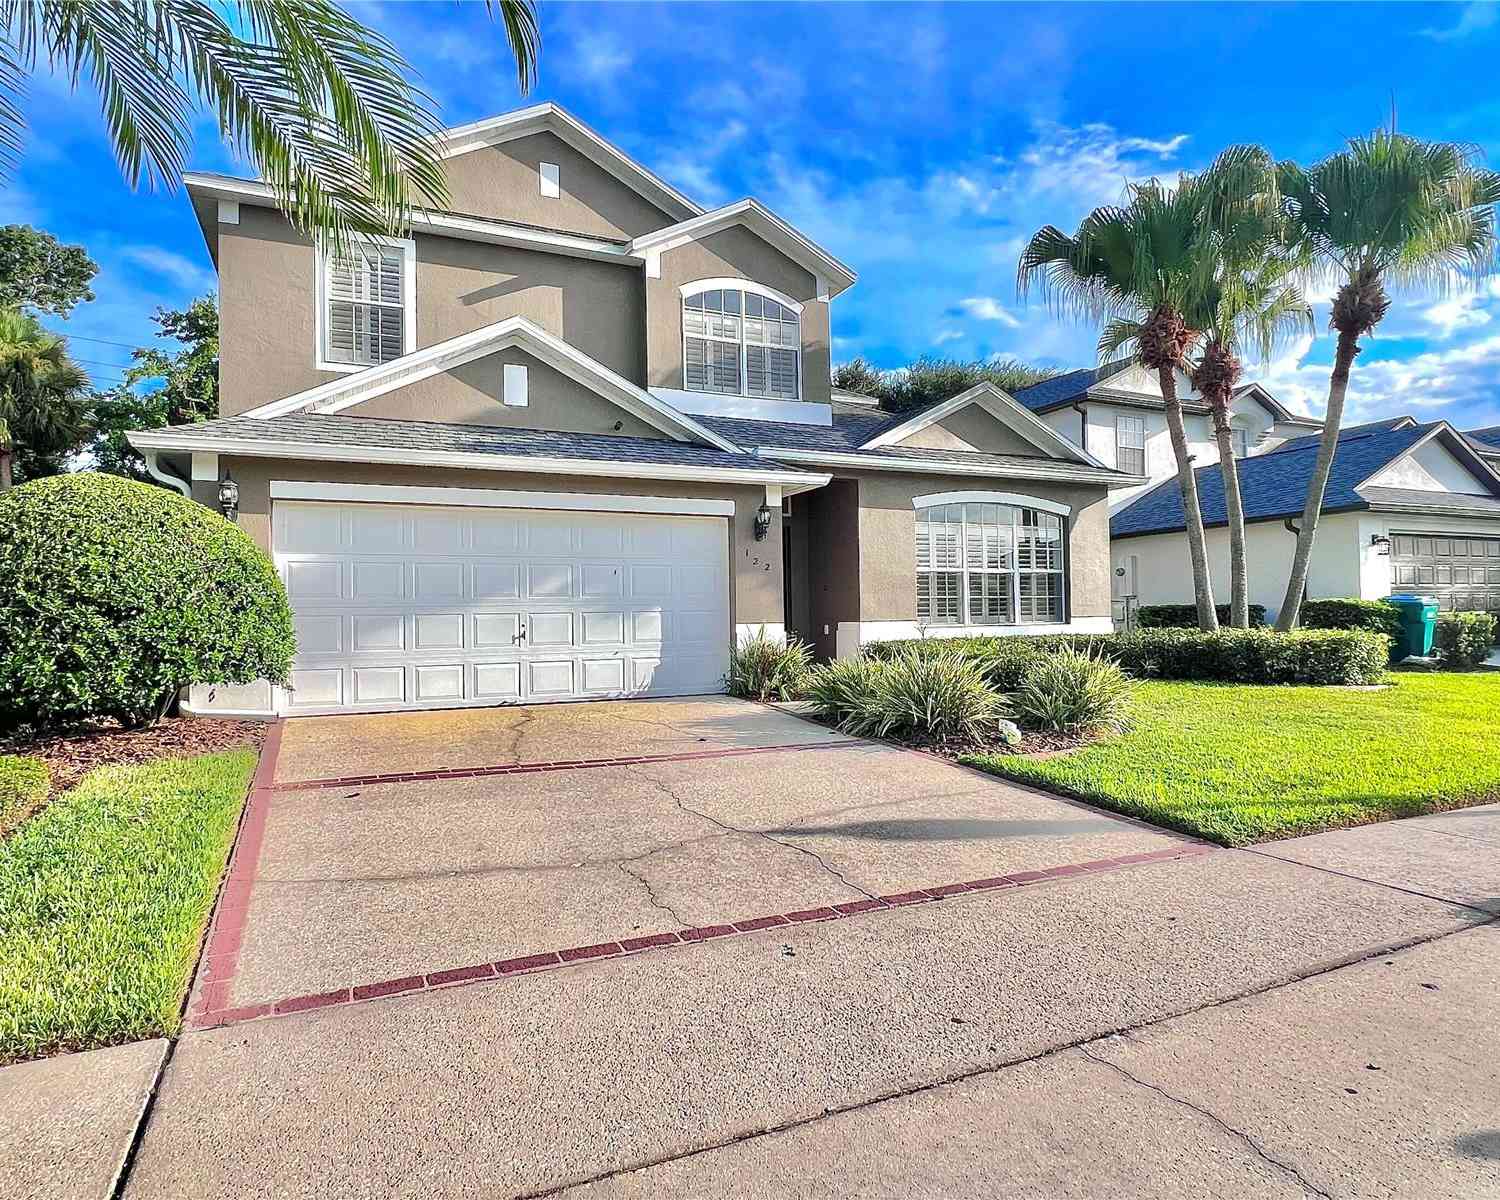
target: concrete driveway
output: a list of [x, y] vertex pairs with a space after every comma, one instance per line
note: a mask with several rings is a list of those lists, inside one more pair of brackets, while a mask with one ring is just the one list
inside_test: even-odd
[[935, 890], [1131, 856], [1192, 852], [1194, 842], [888, 746], [851, 739], [770, 707], [719, 698], [295, 720], [284, 725], [272, 791], [251, 815], [262, 823], [257, 860], [238, 930], [221, 933], [195, 1007], [201, 1024], [250, 1015], [354, 989], [408, 990], [429, 975], [553, 965], [576, 953], [637, 950], [739, 932], [733, 927], [810, 914], [852, 916]]

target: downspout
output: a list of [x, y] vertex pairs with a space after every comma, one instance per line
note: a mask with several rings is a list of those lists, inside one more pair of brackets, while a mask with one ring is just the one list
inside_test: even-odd
[[178, 492], [187, 499], [192, 499], [191, 483], [165, 470], [158, 460], [158, 451], [153, 449], [142, 449], [142, 453], [147, 473], [153, 479]]
[[[1283, 528], [1295, 538], [1300, 538], [1301, 528], [1297, 521], [1290, 517], [1283, 518]], [[1305, 603], [1307, 596], [1306, 584], [1304, 583], [1302, 599]]]
[[1084, 453], [1088, 454], [1087, 441], [1087, 422], [1086, 411], [1081, 401], [1076, 400], [1069, 406], [1080, 414], [1080, 446]]

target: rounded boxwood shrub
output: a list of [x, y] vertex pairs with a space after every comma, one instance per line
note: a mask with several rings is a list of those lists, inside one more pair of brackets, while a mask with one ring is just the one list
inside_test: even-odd
[[1355, 598], [1304, 600], [1299, 616], [1301, 627], [1308, 629], [1361, 629], [1384, 634], [1394, 639], [1401, 635], [1401, 611], [1393, 605], [1383, 600], [1366, 600]]
[[[1157, 604], [1140, 606], [1136, 611], [1136, 617], [1140, 628], [1198, 628], [1197, 608], [1195, 604]], [[1248, 607], [1249, 627], [1254, 628], [1264, 627], [1266, 623], [1266, 606], [1251, 603]], [[1231, 607], [1228, 603], [1216, 605], [1216, 613], [1221, 626], [1229, 627]]]
[[134, 726], [162, 714], [180, 687], [193, 683], [286, 682], [295, 645], [291, 614], [285, 591], [269, 558], [236, 526], [209, 509], [163, 488], [97, 473], [81, 473], [40, 479], [0, 495], [0, 726], [50, 727], [110, 717]]
[[1443, 612], [1437, 616], [1435, 635], [1435, 647], [1446, 665], [1456, 667], [1473, 667], [1485, 662], [1492, 651], [1496, 633], [1496, 619], [1492, 613], [1475, 611]]

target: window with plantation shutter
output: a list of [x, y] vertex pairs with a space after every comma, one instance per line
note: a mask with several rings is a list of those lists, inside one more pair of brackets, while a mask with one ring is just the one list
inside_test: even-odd
[[707, 287], [696, 291], [685, 289], [683, 308], [684, 387], [688, 390], [795, 400], [799, 398], [800, 315], [786, 304], [748, 288]]
[[320, 365], [335, 370], [377, 365], [402, 356], [413, 348], [412, 312], [414, 255], [411, 243], [359, 243], [344, 253], [325, 252], [321, 256]]
[[1007, 504], [970, 502], [939, 505], [916, 510], [917, 623], [925, 625], [1017, 625], [1058, 624], [1064, 621], [1065, 572], [1064, 521], [1056, 514]]

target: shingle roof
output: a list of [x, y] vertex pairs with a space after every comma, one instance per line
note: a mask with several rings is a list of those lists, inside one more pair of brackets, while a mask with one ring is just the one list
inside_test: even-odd
[[[1387, 431], [1412, 421], [1409, 416], [1399, 416], [1342, 428], [1340, 435], [1341, 439], [1358, 434]], [[1322, 434], [1321, 432], [1288, 439], [1266, 453], [1271, 454], [1300, 449], [1310, 446], [1316, 446], [1321, 440]]]
[[763, 446], [844, 452], [854, 450], [878, 434], [911, 418], [915, 413], [891, 413], [879, 410], [869, 410], [864, 412], [834, 411], [832, 425], [824, 426], [701, 415], [696, 419], [712, 430], [742, 446]]
[[[1397, 430], [1388, 429], [1389, 421], [1347, 430], [1340, 437], [1326, 490], [1323, 511], [1330, 512], [1369, 507], [1367, 499], [1355, 491], [1356, 486], [1416, 444], [1436, 426], [1430, 423]], [[1301, 515], [1306, 490], [1317, 456], [1317, 439], [1301, 438], [1301, 445], [1239, 460], [1239, 478], [1247, 521]], [[1138, 498], [1111, 519], [1111, 537], [1182, 531], [1185, 526], [1180, 492], [1174, 475]], [[1217, 464], [1195, 471], [1205, 525], [1227, 524], [1222, 475]], [[1430, 503], [1445, 493], [1421, 492], [1419, 500], [1390, 499], [1396, 503]], [[1406, 489], [1379, 489], [1386, 493], [1407, 495]], [[1471, 497], [1465, 499], [1483, 504], [1483, 498]]]
[[1388, 487], [1367, 487], [1361, 490], [1363, 497], [1372, 504], [1406, 507], [1426, 507], [1448, 509], [1460, 512], [1492, 514], [1500, 518], [1500, 497]]
[[709, 467], [764, 468], [768, 461], [745, 453], [732, 453], [699, 444], [651, 438], [507, 428], [489, 426], [321, 414], [295, 413], [268, 418], [230, 417], [167, 431], [184, 435], [335, 445], [529, 457], [548, 457]]
[[1012, 396], [1017, 402], [1034, 411], [1040, 411], [1063, 404], [1082, 396], [1092, 387], [1129, 366], [1129, 359], [1123, 359], [1097, 367], [1075, 370], [1015, 391]]
[[1500, 425], [1468, 431], [1463, 435], [1483, 453], [1491, 454], [1500, 450]]

